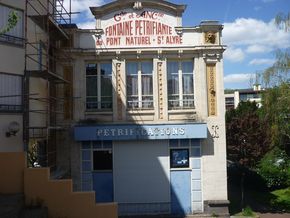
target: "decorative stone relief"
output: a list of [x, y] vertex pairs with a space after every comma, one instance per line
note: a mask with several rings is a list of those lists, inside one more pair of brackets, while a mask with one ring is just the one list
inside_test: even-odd
[[217, 115], [216, 100], [216, 65], [214, 64], [208, 64], [206, 65], [207, 77], [207, 82], [208, 100], [208, 108], [209, 116], [215, 116]]
[[212, 125], [212, 138], [219, 138], [218, 129], [219, 131], [219, 126], [217, 125]]
[[215, 44], [216, 42], [216, 37], [217, 39], [216, 34], [217, 33], [211, 32], [206, 32], [205, 35], [205, 43], [211, 44]]
[[122, 120], [122, 110], [123, 106], [122, 103], [122, 99], [121, 95], [122, 97], [121, 84], [121, 63], [117, 63], [116, 66], [117, 85], [117, 114], [118, 120]]
[[133, 9], [136, 10], [142, 10], [143, 9], [142, 2], [136, 1], [133, 6]]
[[159, 96], [158, 94], [159, 98], [159, 119], [163, 119], [164, 117], [164, 111], [163, 98], [164, 100], [163, 95], [163, 89], [162, 72], [162, 62], [158, 62], [157, 66], [158, 78]]

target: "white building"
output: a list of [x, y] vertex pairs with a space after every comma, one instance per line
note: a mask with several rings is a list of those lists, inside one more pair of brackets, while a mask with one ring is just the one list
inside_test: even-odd
[[235, 90], [231, 93], [229, 93], [225, 94], [225, 100], [226, 110], [236, 109], [238, 106], [240, 102], [250, 101], [251, 102], [256, 102], [258, 107], [261, 107], [262, 105], [261, 100], [262, 102], [262, 92], [265, 90], [261, 89], [261, 86], [259, 85], [254, 85], [253, 89], [241, 89]]
[[74, 136], [75, 142], [72, 149], [74, 154], [79, 153], [72, 160], [73, 177], [76, 182], [75, 187], [85, 191], [95, 190], [97, 202], [117, 201], [120, 215], [153, 214], [180, 214], [221, 212], [227, 205], [227, 192], [224, 90], [223, 83], [223, 53], [225, 49], [221, 37], [222, 25], [215, 21], [204, 21], [193, 27], [182, 27], [182, 14], [187, 6], [178, 5], [164, 1], [117, 1], [98, 7], [90, 7], [96, 19], [96, 30], [74, 30], [74, 47], [72, 51], [74, 59], [74, 96], [79, 98], [74, 103], [74, 121], [78, 122], [74, 128]]

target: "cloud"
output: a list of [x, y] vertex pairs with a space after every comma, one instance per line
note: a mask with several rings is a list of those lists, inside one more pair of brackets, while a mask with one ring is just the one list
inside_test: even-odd
[[224, 77], [224, 82], [227, 83], [241, 83], [250, 82], [251, 79], [255, 77], [255, 74], [247, 73], [239, 73], [237, 74], [230, 74]]
[[81, 29], [94, 29], [96, 25], [96, 21], [95, 20], [91, 20], [93, 21], [83, 22], [78, 24], [78, 27]]
[[[94, 7], [102, 5], [105, 3], [104, 0], [71, 0], [71, 7], [72, 5], [71, 11], [74, 12], [80, 12], [77, 14], [73, 14], [72, 16], [73, 20], [77, 22], [78, 27], [82, 28], [87, 29], [95, 28], [95, 19], [93, 15], [91, 14], [90, 7]], [[64, 7], [67, 9], [69, 9], [69, 1], [64, 1]]]
[[263, 45], [259, 45], [255, 44], [257, 45], [251, 45], [247, 47], [246, 52], [249, 53], [261, 53], [270, 52], [272, 49], [268, 46]]
[[273, 59], [269, 59], [263, 58], [265, 59], [260, 58], [262, 59], [253, 59], [252, 62], [251, 60], [249, 64], [252, 65], [271, 65], [276, 61]]
[[245, 55], [241, 48], [228, 47], [225, 52], [224, 54], [224, 58], [227, 60], [231, 61], [232, 62], [240, 62], [244, 60], [245, 56]]
[[287, 32], [281, 29], [277, 28], [273, 20], [267, 23], [263, 21], [251, 18], [237, 18], [234, 22], [230, 23], [224, 23], [223, 38], [225, 44], [232, 46], [238, 47], [245, 46], [246, 48], [245, 52], [254, 53], [258, 53], [266, 51], [267, 52], [272, 51], [279, 48], [284, 48], [290, 45], [290, 36], [289, 32]]
[[[103, 0], [71, 0], [72, 12], [85, 12], [85, 14], [90, 14], [90, 10], [89, 7], [98, 6], [99, 6], [105, 3], [104, 2]], [[69, 8], [69, 1], [64, 1], [64, 4], [65, 8]]]

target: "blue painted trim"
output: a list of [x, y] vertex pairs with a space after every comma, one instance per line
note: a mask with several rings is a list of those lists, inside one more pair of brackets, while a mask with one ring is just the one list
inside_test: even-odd
[[171, 171], [170, 173], [171, 193], [171, 213], [174, 214], [183, 215], [190, 214], [191, 212], [191, 172], [190, 170], [188, 171]]
[[96, 202], [102, 203], [103, 202], [113, 202], [113, 176], [112, 172], [93, 172], [93, 189], [95, 192], [95, 198]]
[[106, 125], [84, 126], [76, 126], [74, 129], [74, 137], [76, 141], [86, 141], [109, 140], [136, 140], [145, 139], [150, 140], [163, 139], [180, 139], [197, 138], [201, 139], [203, 138], [207, 138], [207, 125], [204, 123], [196, 123], [192, 124], [175, 124], [167, 125], [163, 124], [151, 125]]

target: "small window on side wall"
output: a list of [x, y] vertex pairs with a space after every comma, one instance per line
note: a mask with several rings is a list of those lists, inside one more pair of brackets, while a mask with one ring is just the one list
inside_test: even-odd
[[171, 149], [170, 152], [170, 167], [173, 168], [188, 168], [189, 166], [189, 149]]
[[94, 161], [93, 166], [94, 166], [94, 170], [112, 170], [112, 151], [110, 150], [96, 150], [98, 151], [94, 151], [93, 156]]

